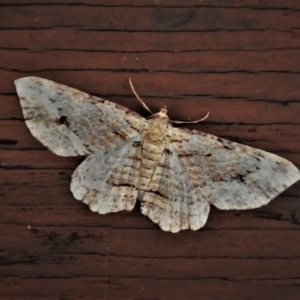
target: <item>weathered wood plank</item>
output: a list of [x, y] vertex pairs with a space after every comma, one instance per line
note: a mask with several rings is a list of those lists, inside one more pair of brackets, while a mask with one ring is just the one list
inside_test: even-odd
[[128, 78], [131, 77], [137, 90], [140, 91], [140, 96], [146, 95], [152, 97], [180, 97], [180, 98], [192, 96], [199, 97], [201, 96], [231, 98], [245, 98], [249, 100], [266, 100], [270, 101], [286, 99], [298, 102], [298, 98], [300, 91], [300, 75], [291, 73], [283, 74], [274, 72], [268, 73], [251, 74], [243, 73], [234, 73], [224, 74], [220, 73], [202, 74], [183, 74], [163, 72], [156, 73], [144, 72], [137, 74], [133, 72], [91, 71], [45, 71], [37, 73], [31, 73], [0, 70], [0, 75], [2, 79], [2, 84], [0, 87], [0, 93], [8, 94], [15, 93], [15, 88], [13, 82], [15, 79], [25, 76], [35, 75], [53, 80], [93, 94], [109, 95], [113, 96], [120, 95], [132, 95], [128, 82]]
[[298, 287], [298, 279], [267, 280], [233, 281], [229, 281], [222, 279], [208, 279], [168, 280], [141, 278], [110, 278], [106, 277], [100, 278], [89, 277], [81, 278], [57, 278], [49, 279], [41, 278], [35, 279], [12, 278], [8, 277], [3, 280], [1, 284], [5, 289], [4, 297], [9, 295], [12, 300], [20, 299], [25, 300], [44, 298], [54, 300], [58, 296], [62, 299], [128, 299], [161, 299], [162, 291], [164, 296], [163, 299], [186, 299], [187, 293], [190, 299], [231, 299], [238, 295], [242, 295], [238, 298], [242, 300], [250, 299], [279, 300], [284, 298], [289, 299], [297, 299], [299, 290]]
[[[21, 199], [16, 203], [10, 202], [10, 197], [0, 205], [1, 210], [6, 212], [1, 218], [0, 224], [7, 224], [24, 226], [25, 229], [30, 225], [32, 229], [38, 228], [40, 226], [62, 226], [71, 228], [75, 226], [92, 227], [103, 227], [141, 229], [157, 229], [155, 225], [139, 213], [138, 205], [131, 213], [120, 213], [105, 215], [94, 214], [83, 204], [77, 201], [70, 195], [65, 196], [63, 200], [59, 198], [55, 199], [51, 194], [46, 198], [41, 198], [39, 202], [28, 199], [28, 201], [20, 196]], [[205, 227], [207, 229], [219, 230], [224, 229], [237, 229], [241, 230], [248, 229], [270, 229], [283, 229], [285, 230], [300, 229], [300, 213], [298, 208], [300, 197], [288, 196], [286, 191], [283, 195], [278, 197], [267, 206], [255, 210], [245, 211], [222, 211], [212, 207], [208, 222]], [[62, 188], [58, 185], [57, 189]]]
[[[62, 27], [77, 28], [81, 30], [114, 31], [183, 31], [241, 30], [294, 30], [300, 27], [300, 11], [294, 11], [288, 14], [283, 10], [254, 10], [250, 8], [212, 8], [210, 7], [164, 8], [160, 6], [150, 7], [134, 7], [130, 6], [126, 7], [80, 6], [75, 6], [63, 7], [60, 5], [54, 6], [49, 4], [41, 6], [4, 6], [1, 11], [0, 27], [10, 29], [29, 28], [34, 29]], [[9, 22], [13, 18], [15, 22]], [[60, 14], [60, 18], [56, 17]]]
[[79, 158], [73, 158], [61, 157], [54, 154], [48, 150], [44, 149], [38, 150], [27, 150], [22, 151], [9, 149], [0, 149], [0, 168], [5, 169], [59, 169], [75, 169], [80, 161], [83, 159]]
[[[39, 51], [43, 52], [51, 50], [59, 50], [63, 51], [67, 50], [92, 52], [97, 51], [126, 52], [168, 51], [172, 52], [189, 51], [198, 51], [219, 50], [260, 51], [286, 49], [298, 49], [300, 45], [300, 41], [298, 38], [298, 31], [288, 32], [283, 32], [276, 30], [250, 31], [234, 31], [178, 32], [123, 32], [119, 31], [111, 32], [108, 31], [104, 32], [80, 30], [68, 28], [57, 28], [55, 29], [48, 29], [34, 30], [26, 29], [22, 30], [6, 29], [1, 29], [1, 40], [0, 49]], [[135, 44], [131, 41], [139, 41]]]
[[[181, 74], [196, 73], [226, 73], [241, 72], [250, 73], [269, 72], [300, 73], [300, 66], [294, 63], [300, 55], [300, 49], [291, 49], [287, 50], [253, 51], [209, 51], [181, 52], [177, 53], [171, 52], [148, 52], [144, 53], [104, 52], [89, 52], [66, 50], [63, 54], [59, 51], [54, 50], [45, 52], [28, 52], [24, 50], [0, 50], [0, 64], [3, 69], [25, 72], [39, 72], [49, 70], [65, 70], [70, 71], [79, 70], [114, 71], [123, 72], [130, 71], [141, 72], [145, 71], [154, 72], [176, 72]], [[34, 64], [30, 63], [35, 60]]]
[[212, 114], [206, 122], [188, 126], [279, 154], [300, 166], [299, 106], [300, 84], [299, 54], [300, 2], [291, 0], [236, 0], [224, 1], [212, 0], [192, 1], [170, 0], [163, 1], [111, 0], [2, 0], [0, 4], [0, 187], [0, 298], [12, 300], [42, 299], [47, 300], [106, 299], [143, 299], [270, 300], [299, 299], [300, 242], [299, 238], [300, 220], [300, 182], [294, 185], [266, 206], [250, 211], [222, 211], [212, 207], [206, 227], [196, 232], [165, 233], [140, 213], [138, 203], [132, 212], [103, 215], [92, 213], [87, 206], [75, 200], [69, 190], [71, 175], [82, 159], [58, 157], [52, 154], [34, 139], [25, 126], [13, 83], [16, 78], [33, 75], [48, 78], [124, 105], [146, 117], [147, 114], [133, 96], [128, 84], [128, 77], [132, 78], [138, 92], [155, 112], [166, 103], [171, 119], [197, 119], [208, 111]]
[[[200, 280], [219, 277], [225, 280], [238, 281], [263, 280], [267, 278], [270, 280], [286, 279], [286, 274], [295, 279], [299, 276], [300, 258], [186, 258], [173, 258], [173, 259], [161, 257], [146, 258], [119, 256], [110, 255], [110, 249], [108, 249], [105, 255], [92, 254], [77, 254], [73, 255], [67, 254], [55, 254], [45, 255], [38, 253], [17, 253], [13, 256], [8, 253], [1, 253], [0, 260], [3, 264], [1, 268], [1, 274], [10, 277], [35, 278], [51, 278], [58, 277], [62, 278], [91, 277], [99, 278], [107, 276], [109, 278], [117, 277], [121, 278], [130, 277], [156, 279], [166, 280], [175, 279], [181, 279]], [[108, 265], [106, 270], [105, 268], [106, 263]], [[186, 268], [182, 268], [183, 264]]]
[[[172, 119], [183, 120], [189, 120], [198, 119], [208, 111], [210, 112], [209, 118], [203, 123], [199, 124], [198, 129], [202, 130], [203, 124], [236, 124], [242, 130], [244, 125], [249, 125], [258, 126], [257, 129], [263, 125], [287, 124], [296, 125], [299, 123], [298, 117], [300, 109], [300, 101], [283, 99], [276, 101], [260, 99], [255, 100], [227, 98], [218, 98], [206, 96], [194, 96], [167, 98], [157, 96], [156, 98], [144, 96], [145, 100], [153, 111], [157, 111], [161, 108], [162, 104], [167, 105], [169, 115]], [[16, 95], [0, 95], [0, 103], [1, 107], [0, 114], [0, 120], [10, 120], [14, 119], [23, 120], [20, 104]], [[129, 108], [134, 111], [139, 113], [147, 118], [147, 112], [141, 106], [134, 96], [101, 96], [101, 97]], [[274, 140], [279, 139], [275, 135]], [[280, 114], [277, 113], [280, 109]], [[185, 125], [181, 125], [183, 128]]]
[[[278, 1], [270, 0], [243, 0], [243, 3], [239, 0], [232, 0], [224, 2], [220, 2], [219, 0], [191, 0], [188, 2], [184, 2], [180, 0], [165, 0], [161, 2], [157, 2], [150, 0], [145, 0], [142, 2], [138, 0], [96, 0], [98, 1], [90, 0], [48, 0], [46, 4], [59, 5], [74, 6], [72, 5], [89, 6], [102, 6], [106, 7], [115, 6], [134, 6], [141, 7], [145, 6], [180, 7], [225, 7], [233, 7], [238, 9], [240, 8], [247, 7], [257, 9], [286, 9], [295, 10], [300, 9], [300, 5], [297, 1], [291, 0]], [[31, 5], [46, 5], [37, 0], [2, 0], [1, 3], [8, 5]]]
[[[156, 228], [148, 229], [137, 229], [104, 227], [64, 226], [36, 226], [29, 230], [27, 226], [9, 225], [2, 224], [0, 235], [1, 241], [0, 252], [20, 253], [20, 251], [27, 253], [37, 252], [45, 255], [50, 252], [54, 254], [96, 254], [105, 255], [108, 247], [111, 255], [142, 257], [208, 257], [250, 257], [295, 258], [299, 257], [300, 245], [299, 230], [263, 229], [245, 229], [241, 230], [229, 229], [210, 230], [205, 228], [195, 232], [190, 231], [182, 232], [176, 235], [161, 231]], [[222, 247], [220, 247], [219, 241], [222, 241]], [[178, 247], [179, 243], [185, 246]]]

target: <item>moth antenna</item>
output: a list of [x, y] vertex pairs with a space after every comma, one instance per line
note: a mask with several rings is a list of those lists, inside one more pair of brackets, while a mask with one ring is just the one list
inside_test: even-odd
[[207, 112], [207, 114], [202, 118], [198, 120], [192, 121], [183, 121], [171, 120], [172, 123], [177, 124], [193, 124], [203, 121], [208, 118], [209, 114], [209, 112]]
[[135, 90], [131, 80], [131, 78], [129, 78], [129, 83], [133, 93], [140, 102], [145, 109], [152, 115], [154, 114], [150, 109], [145, 103], [139, 96]]

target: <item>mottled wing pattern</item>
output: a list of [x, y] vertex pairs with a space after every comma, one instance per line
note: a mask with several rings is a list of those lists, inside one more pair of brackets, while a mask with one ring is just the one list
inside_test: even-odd
[[75, 198], [87, 204], [91, 210], [102, 214], [124, 210], [132, 210], [137, 198], [141, 203], [141, 212], [166, 231], [177, 232], [184, 229], [196, 230], [204, 226], [209, 213], [210, 203], [221, 209], [249, 209], [259, 207], [267, 203], [288, 187], [300, 179], [299, 170], [290, 162], [276, 155], [197, 131], [186, 130], [172, 127], [164, 109], [154, 115], [149, 121], [123, 107], [63, 85], [45, 79], [34, 77], [26, 77], [15, 81], [27, 126], [35, 137], [56, 154], [63, 156], [75, 156], [90, 155], [76, 170], [72, 177], [71, 190]]
[[121, 143], [128, 139], [138, 135], [145, 124], [146, 120], [128, 109], [111, 102], [90, 95], [72, 88], [49, 80], [36, 77], [25, 77], [15, 81], [16, 86], [26, 123], [32, 134], [41, 142], [52, 151], [58, 155], [65, 156], [81, 156], [93, 153], [107, 147]]
[[180, 158], [174, 150], [174, 144], [168, 144], [156, 169], [150, 184], [141, 201], [141, 212], [148, 217], [155, 223], [156, 223], [165, 231], [177, 232], [181, 230], [189, 229], [196, 230], [204, 226], [208, 217], [210, 205], [200, 194], [198, 183], [194, 181], [189, 171], [183, 164]]
[[133, 140], [129, 140], [119, 145], [109, 147], [100, 152], [91, 155], [77, 168], [72, 176], [71, 190], [75, 198], [82, 201], [88, 205], [92, 211], [102, 214], [124, 210], [128, 211], [132, 210], [136, 202], [138, 191], [138, 185], [141, 160], [141, 143]]
[[171, 141], [181, 163], [184, 167], [190, 179], [198, 186], [197, 193], [199, 201], [205, 200], [220, 209], [250, 209], [259, 207], [266, 204], [287, 188], [300, 179], [300, 174], [298, 169], [290, 162], [285, 159], [273, 154], [257, 149], [219, 138], [215, 136], [194, 130], [189, 130], [173, 128], [173, 133]]

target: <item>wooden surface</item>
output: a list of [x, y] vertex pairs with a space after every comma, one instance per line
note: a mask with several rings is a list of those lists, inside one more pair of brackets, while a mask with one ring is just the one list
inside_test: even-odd
[[54, 80], [119, 103], [147, 116], [131, 92], [128, 83], [128, 77], [132, 78], [138, 92], [154, 111], [167, 104], [172, 119], [197, 119], [209, 111], [211, 115], [207, 121], [190, 127], [275, 153], [287, 158], [300, 167], [300, 2], [291, 0], [172, 1], [102, 0], [55, 0], [49, 1], [27, 0], [0, 0], [0, 243], [0, 299], [74, 300], [79, 299], [198, 299], [297, 300], [300, 296], [300, 183], [294, 185], [264, 208], [247, 211], [222, 211], [212, 208], [206, 227], [196, 232], [165, 233], [140, 213], [137, 206], [131, 213], [119, 213], [102, 216], [91, 212], [84, 204], [74, 200], [69, 190], [70, 176], [81, 160], [73, 158], [63, 158], [53, 155], [31, 136], [24, 123], [13, 83], [19, 77], [33, 75]]

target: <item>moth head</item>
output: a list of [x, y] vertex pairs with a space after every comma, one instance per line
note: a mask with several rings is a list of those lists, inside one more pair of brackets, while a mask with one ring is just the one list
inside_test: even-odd
[[150, 116], [149, 119], [162, 119], [169, 123], [170, 121], [170, 120], [167, 114], [167, 109], [165, 105], [164, 107], [159, 110], [160, 111]]
[[165, 104], [160, 110], [159, 112], [166, 116], [167, 116], [167, 107]]

